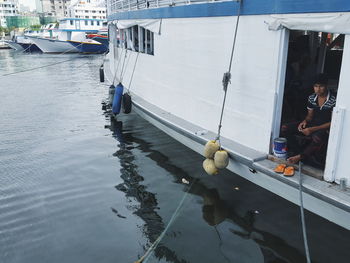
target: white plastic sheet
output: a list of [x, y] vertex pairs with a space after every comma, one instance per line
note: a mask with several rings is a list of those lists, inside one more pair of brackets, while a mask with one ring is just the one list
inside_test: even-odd
[[129, 28], [133, 26], [138, 25], [154, 33], [159, 34], [160, 34], [161, 28], [161, 19], [145, 19], [141, 20], [118, 20], [114, 22], [116, 25], [118, 29], [124, 29]]
[[306, 30], [310, 31], [323, 32], [345, 34], [350, 34], [350, 13], [316, 13], [312, 14], [297, 14], [275, 15], [270, 15], [271, 21], [268, 22], [270, 30], [278, 30], [284, 27], [293, 30]]

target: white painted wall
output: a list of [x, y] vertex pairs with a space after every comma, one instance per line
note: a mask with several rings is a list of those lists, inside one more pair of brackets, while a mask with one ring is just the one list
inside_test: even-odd
[[[155, 35], [155, 41], [154, 56], [140, 54], [131, 90], [145, 99], [161, 108], [211, 131], [217, 131], [223, 97], [222, 80], [223, 75], [228, 69], [236, 19], [235, 17], [214, 18], [163, 19], [161, 35]], [[270, 137], [274, 111], [274, 98], [277, 87], [276, 78], [279, 67], [279, 52], [282, 31], [269, 31], [265, 22], [266, 16], [243, 16], [240, 21], [238, 32], [236, 48], [232, 70], [232, 83], [229, 87], [226, 107], [223, 122], [222, 135], [259, 151], [269, 152]], [[136, 53], [128, 51], [130, 56], [123, 84], [128, 87]]]
[[349, 132], [345, 132], [350, 130], [350, 118], [348, 110], [350, 107], [350, 77], [349, 73], [350, 67], [350, 36], [346, 35], [344, 47], [344, 50], [338, 90], [336, 107], [333, 112], [332, 122], [328, 147], [325, 174], [325, 180], [330, 181], [335, 181], [338, 183], [341, 178], [347, 178], [347, 185], [350, 186], [350, 173], [348, 169], [350, 150], [350, 139]]

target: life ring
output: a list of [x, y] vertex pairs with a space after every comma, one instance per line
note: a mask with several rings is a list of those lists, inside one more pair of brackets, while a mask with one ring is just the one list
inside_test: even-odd
[[131, 97], [128, 93], [124, 93], [126, 94], [123, 94], [123, 105], [122, 103], [123, 107], [124, 113], [129, 114], [131, 112], [132, 106], [132, 102]]
[[124, 86], [123, 88], [123, 85], [120, 83], [116, 86], [113, 100], [112, 109], [113, 114], [119, 114], [121, 109], [122, 99]]

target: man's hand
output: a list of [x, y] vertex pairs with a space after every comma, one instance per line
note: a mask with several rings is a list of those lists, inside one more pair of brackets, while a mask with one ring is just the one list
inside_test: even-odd
[[302, 130], [306, 128], [307, 122], [306, 120], [302, 121], [298, 126], [298, 131], [302, 132]]
[[301, 132], [306, 136], [308, 136], [314, 132], [314, 131], [311, 127], [309, 128], [305, 128], [299, 131]]

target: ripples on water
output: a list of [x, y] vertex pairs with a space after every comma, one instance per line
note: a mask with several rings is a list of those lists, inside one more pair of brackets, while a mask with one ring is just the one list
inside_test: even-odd
[[[189, 191], [178, 216], [156, 249], [147, 262], [215, 263], [228, 262], [305, 262], [299, 216], [299, 208], [268, 192], [232, 174], [224, 172], [220, 176], [212, 177], [205, 175], [201, 167], [202, 157], [170, 138], [135, 114], [119, 117], [118, 122], [111, 121], [108, 112], [101, 111], [101, 103], [108, 95], [107, 85], [98, 84], [98, 67], [102, 61], [102, 56], [56, 55], [31, 55], [2, 50], [0, 54], [0, 169], [0, 262], [8, 263], [47, 262], [134, 262], [145, 253], [148, 248], [164, 230], [185, 192]], [[349, 262], [350, 232], [306, 212], [310, 250], [313, 262]], [[40, 66], [76, 57], [70, 62], [6, 77], [1, 75], [8, 73]], [[181, 182], [183, 177], [194, 185], [190, 188]]]

